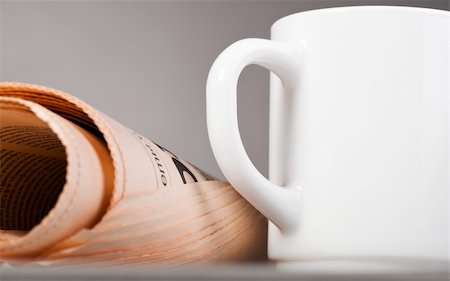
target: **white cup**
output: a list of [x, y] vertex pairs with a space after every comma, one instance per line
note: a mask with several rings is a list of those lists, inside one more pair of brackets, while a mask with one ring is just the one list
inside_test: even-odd
[[[213, 152], [225, 176], [237, 190], [271, 221], [269, 228], [269, 257], [276, 261], [292, 261], [387, 258], [411, 258], [448, 259], [448, 181], [449, 33], [450, 19], [448, 11], [409, 7], [361, 6], [326, 9], [297, 13], [278, 20], [271, 28], [272, 40], [260, 39], [244, 39], [229, 46], [217, 59], [211, 69], [207, 85], [207, 112], [208, 130]], [[243, 146], [238, 129], [236, 95], [238, 78], [244, 66], [256, 64], [271, 70], [269, 181], [253, 166]]]

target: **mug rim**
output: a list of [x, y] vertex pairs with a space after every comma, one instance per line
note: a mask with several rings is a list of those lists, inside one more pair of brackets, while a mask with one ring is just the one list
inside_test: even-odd
[[337, 7], [323, 8], [304, 11], [299, 12], [285, 16], [277, 20], [273, 23], [271, 27], [271, 32], [277, 27], [290, 21], [299, 16], [314, 14], [327, 14], [334, 13], [347, 12], [359, 10], [376, 10], [378, 11], [383, 10], [387, 11], [400, 10], [410, 12], [421, 12], [433, 15], [444, 16], [449, 16], [450, 12], [449, 11], [431, 8], [416, 7], [406, 6], [397, 6], [375, 5], [362, 5], [358, 6], [349, 6]]

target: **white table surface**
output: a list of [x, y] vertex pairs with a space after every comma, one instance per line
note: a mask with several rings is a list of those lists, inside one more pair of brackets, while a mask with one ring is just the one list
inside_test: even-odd
[[330, 269], [322, 270], [318, 267], [294, 267], [289, 269], [283, 268], [282, 270], [273, 263], [258, 263], [222, 264], [178, 267], [169, 269], [156, 269], [125, 266], [110, 268], [77, 267], [65, 268], [55, 268], [49, 267], [33, 268], [25, 266], [16, 266], [4, 265], [0, 267], [0, 281], [51, 280], [65, 280], [69, 281], [76, 280], [147, 280], [312, 280], [316, 281], [333, 280], [396, 280], [445, 281], [449, 280], [448, 262], [438, 261], [431, 262], [413, 261], [408, 263], [408, 269], [401, 271], [389, 271], [378, 270], [349, 272], [345, 270]]

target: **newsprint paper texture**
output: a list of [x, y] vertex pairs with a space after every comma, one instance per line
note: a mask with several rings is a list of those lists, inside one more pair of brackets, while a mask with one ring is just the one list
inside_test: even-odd
[[130, 264], [168, 266], [192, 263], [207, 263], [221, 261], [258, 260], [266, 257], [267, 220], [240, 196], [227, 182], [218, 181], [168, 150], [120, 124], [77, 98], [66, 93], [40, 86], [20, 83], [2, 82], [0, 89], [0, 261], [14, 264], [67, 266], [74, 265], [88, 265], [109, 266]]

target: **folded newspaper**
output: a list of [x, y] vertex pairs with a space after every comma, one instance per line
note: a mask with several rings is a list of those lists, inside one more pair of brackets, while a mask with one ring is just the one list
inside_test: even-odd
[[162, 147], [120, 124], [77, 98], [66, 93], [40, 86], [18, 83], [2, 82], [0, 89], [0, 262], [67, 266], [85, 264], [103, 266], [131, 264], [172, 266], [181, 264], [263, 259], [266, 254], [267, 220], [239, 195], [227, 182], [219, 181]]

